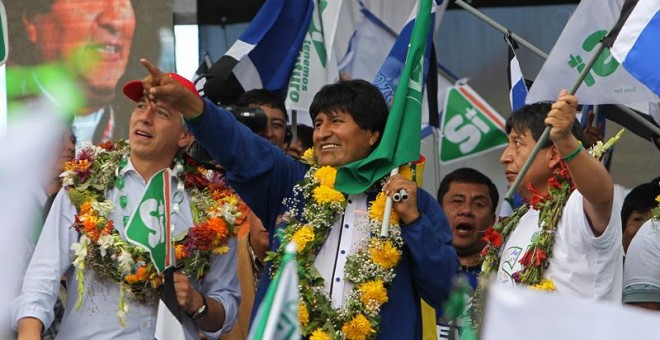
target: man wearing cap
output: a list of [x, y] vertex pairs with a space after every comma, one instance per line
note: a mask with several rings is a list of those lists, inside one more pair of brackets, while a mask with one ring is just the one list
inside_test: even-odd
[[[160, 170], [179, 164], [177, 154], [192, 141], [192, 136], [186, 129], [180, 112], [170, 105], [151, 102], [144, 95], [141, 81], [131, 81], [124, 86], [125, 95], [137, 103], [130, 120], [129, 139], [130, 148], [114, 163], [100, 156], [121, 149], [121, 143], [83, 149], [78, 158], [63, 175], [64, 185], [53, 204], [25, 277], [21, 295], [11, 303], [13, 325], [21, 339], [39, 339], [43, 329], [48, 328], [53, 318], [52, 307], [57, 297], [60, 275], [66, 275], [69, 288], [65, 313], [58, 337], [64, 339], [154, 339], [158, 301], [157, 286], [163, 282], [155, 273], [146, 277], [141, 273], [147, 272], [151, 262], [147, 252], [126, 242], [126, 229], [136, 215], [128, 219], [136, 211], [143, 220], [147, 185]], [[181, 274], [188, 269], [185, 254], [180, 258], [184, 269], [174, 274], [174, 286], [178, 304], [184, 314], [181, 320], [186, 339], [199, 339], [200, 330], [208, 338], [217, 338], [231, 329], [236, 321], [240, 295], [236, 271], [236, 239], [226, 232], [221, 248], [214, 248], [207, 252], [208, 267], [201, 279]], [[211, 214], [195, 205], [189, 184], [174, 176], [167, 179], [171, 181], [173, 207], [170, 222], [175, 240], [190, 234], [193, 226], [198, 227], [200, 217], [209, 221]], [[88, 198], [89, 186], [102, 184], [104, 176], [112, 177], [104, 188], [99, 189], [106, 197]], [[171, 78], [196, 94], [194, 84], [175, 74], [170, 74]], [[231, 230], [233, 221], [228, 217], [222, 217], [227, 230]], [[108, 227], [117, 231], [105, 240], [104, 230]], [[175, 169], [183, 171], [186, 176], [195, 172], [176, 165]], [[98, 258], [116, 262], [114, 267], [104, 266], [104, 262]], [[89, 200], [90, 204], [79, 204], [81, 197]], [[95, 181], [78, 176], [78, 172], [84, 173]], [[148, 296], [134, 292], [157, 292]], [[88, 229], [90, 223], [97, 223], [96, 228]], [[101, 220], [105, 220], [105, 227], [100, 228]], [[75, 226], [84, 224], [84, 230]], [[93, 241], [95, 232], [99, 241]]]

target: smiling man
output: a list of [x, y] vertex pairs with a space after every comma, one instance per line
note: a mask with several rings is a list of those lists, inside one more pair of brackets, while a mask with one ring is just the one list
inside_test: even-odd
[[[126, 70], [136, 24], [134, 9], [130, 0], [39, 0], [18, 2], [11, 5], [10, 14], [14, 23], [22, 23], [23, 30], [14, 29], [18, 34], [10, 40], [13, 53], [10, 56], [9, 64], [32, 65], [57, 62], [63, 62], [84, 93], [86, 100], [85, 106], [77, 113], [73, 123], [74, 132], [78, 140], [78, 144], [91, 141], [96, 143], [113, 139], [115, 135], [116, 114], [110, 104], [114, 98], [116, 85]], [[43, 81], [37, 79], [37, 83], [50, 99], [48, 92], [53, 90], [42, 86]]]
[[[410, 180], [398, 175], [358, 195], [344, 195], [337, 192], [333, 199], [344, 203], [335, 215], [303, 214], [303, 209], [314, 209], [315, 199], [294, 188], [299, 181], [312, 177], [319, 168], [298, 162], [236, 121], [233, 115], [210, 102], [191, 95], [150, 63], [142, 60], [151, 74], [142, 81], [152, 100], [169, 102], [183, 112], [195, 137], [227, 171], [227, 177], [233, 187], [269, 229], [271, 236], [271, 250], [282, 252], [280, 239], [272, 237], [280, 231], [287, 233], [298, 223], [305, 223], [304, 229], [313, 233], [313, 251], [299, 256], [298, 261], [307, 261], [308, 265], [300, 274], [301, 278], [315, 277], [313, 287], [300, 284], [301, 304], [309, 313], [308, 322], [303, 325], [303, 337], [321, 333], [339, 337], [393, 339], [422, 339], [420, 296], [436, 308], [447, 298], [452, 278], [456, 271], [457, 263], [446, 218], [434, 198]], [[314, 154], [320, 166], [339, 167], [368, 156], [379, 142], [387, 120], [388, 109], [383, 97], [376, 87], [364, 80], [350, 80], [324, 86], [315, 96], [309, 110], [314, 122]], [[380, 283], [374, 280], [372, 288], [379, 292], [379, 302], [370, 302], [371, 313], [362, 308], [352, 321], [340, 319], [339, 307], [348, 308], [345, 303], [357, 295], [363, 285], [356, 283], [347, 263], [373, 239], [366, 228], [367, 217], [365, 213], [381, 190], [389, 197], [403, 189], [408, 192], [409, 199], [393, 203], [392, 210], [398, 216], [397, 225], [402, 239], [400, 248], [373, 243], [370, 247], [374, 253], [372, 261], [387, 260], [381, 265], [393, 269], [394, 277], [382, 277]], [[270, 261], [261, 280], [255, 302], [255, 308], [261, 302], [271, 278]], [[285, 221], [275, 228], [277, 215], [287, 213]], [[325, 176], [331, 187], [335, 178]], [[317, 309], [320, 302], [325, 306], [322, 310]], [[309, 303], [310, 296], [319, 297]], [[376, 268], [384, 268], [371, 261]], [[382, 284], [387, 278], [392, 282]]]

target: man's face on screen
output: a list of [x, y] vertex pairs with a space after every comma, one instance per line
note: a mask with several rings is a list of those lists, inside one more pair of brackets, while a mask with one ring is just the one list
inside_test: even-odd
[[35, 44], [43, 62], [66, 60], [68, 67], [83, 87], [89, 98], [113, 98], [116, 84], [126, 69], [135, 27], [135, 14], [130, 0], [54, 0], [49, 12], [38, 13], [30, 17], [24, 16], [23, 20], [31, 42]]

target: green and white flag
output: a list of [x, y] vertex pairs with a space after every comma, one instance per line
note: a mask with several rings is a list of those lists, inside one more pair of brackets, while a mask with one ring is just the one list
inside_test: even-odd
[[153, 263], [158, 272], [161, 273], [167, 268], [172, 265], [171, 254], [171, 237], [170, 218], [171, 214], [170, 175], [170, 169], [164, 169], [154, 175], [147, 184], [142, 198], [139, 204], [129, 220], [125, 229], [126, 238], [129, 242], [142, 247], [149, 252]]
[[262, 302], [256, 315], [248, 336], [248, 340], [270, 340], [275, 339], [279, 340], [296, 339], [301, 339], [301, 329], [298, 314], [298, 280], [297, 267], [295, 259], [296, 247], [294, 243], [289, 243], [286, 247], [282, 262], [278, 271], [274, 279], [270, 283], [267, 293]]
[[[561, 89], [570, 89], [578, 78], [580, 73], [594, 56], [600, 42], [618, 20], [624, 0], [582, 0], [572, 15], [558, 39], [530, 89], [526, 98], [527, 104], [545, 100], [555, 101]], [[576, 94], [581, 104], [625, 104], [655, 101], [656, 97], [650, 90], [627, 72], [611, 54], [610, 50], [606, 48], [601, 53], [592, 69], [587, 75]]]
[[286, 101], [286, 107], [291, 110], [308, 111], [314, 96], [323, 85], [334, 83], [339, 77], [337, 62], [334, 52], [334, 42], [342, 0], [313, 0], [314, 9], [310, 23], [289, 79]]
[[445, 163], [476, 156], [486, 151], [506, 145], [508, 140], [505, 131], [505, 120], [469, 86], [465, 84], [458, 84], [449, 88], [446, 97], [441, 126], [440, 160]]
[[4, 5], [1, 0], [0, 3], [0, 60], [0, 66], [4, 65], [6, 61], [8, 53], [8, 45], [7, 22], [7, 17]]

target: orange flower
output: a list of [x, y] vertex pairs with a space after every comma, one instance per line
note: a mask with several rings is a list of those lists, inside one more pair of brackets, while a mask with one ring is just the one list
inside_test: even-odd
[[187, 256], [183, 245], [181, 244], [175, 246], [175, 255], [177, 262]]
[[142, 266], [140, 267], [139, 267], [135, 274], [128, 275], [124, 278], [127, 283], [132, 284], [146, 280], [149, 276], [146, 266]]

